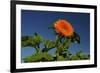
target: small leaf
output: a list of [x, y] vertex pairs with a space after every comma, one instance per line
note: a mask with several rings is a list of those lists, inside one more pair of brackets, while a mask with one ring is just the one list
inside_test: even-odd
[[50, 40], [44, 40], [45, 51], [47, 51], [55, 47], [55, 42], [54, 42]]
[[26, 41], [31, 37], [27, 36], [22, 36], [21, 39], [21, 41]]
[[57, 61], [65, 61], [65, 58], [62, 56], [58, 56], [57, 59]]
[[89, 56], [85, 54], [81, 51], [80, 51], [76, 54], [81, 60], [85, 59], [89, 59]]
[[57, 48], [57, 53], [61, 54], [65, 48], [62, 44], [58, 47]]
[[46, 52], [43, 53], [43, 58], [44, 58], [49, 61], [52, 61], [53, 59], [53, 57]]
[[81, 51], [78, 52], [70, 58], [72, 59], [70, 60], [85, 60], [90, 59], [90, 56], [86, 54]]
[[78, 56], [74, 55], [71, 57], [71, 60], [80, 60]]
[[43, 39], [39, 34], [35, 33], [32, 39], [32, 40], [35, 45], [39, 45], [42, 41]]
[[36, 62], [41, 61], [39, 60], [43, 58], [43, 56], [42, 52], [39, 52], [34, 55], [30, 56], [29, 56], [23, 59], [25, 62]]
[[33, 48], [31, 41], [32, 43], [32, 37], [30, 36], [22, 36], [21, 39], [21, 46], [23, 47], [32, 46]]

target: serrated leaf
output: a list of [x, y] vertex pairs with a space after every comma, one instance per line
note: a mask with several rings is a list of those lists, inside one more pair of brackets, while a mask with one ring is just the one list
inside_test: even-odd
[[47, 51], [55, 47], [55, 42], [54, 42], [50, 40], [44, 40], [45, 51]]
[[43, 58], [44, 58], [49, 61], [52, 61], [53, 59], [53, 57], [46, 52], [43, 53]]
[[33, 43], [35, 43], [35, 45], [39, 45], [41, 43], [43, 39], [39, 34], [35, 33], [32, 39]]
[[66, 48], [61, 44], [58, 48], [57, 46], [57, 51], [58, 53], [62, 53], [62, 51]]
[[76, 54], [81, 60], [84, 59], [89, 59], [89, 56], [85, 54], [81, 51], [80, 51]]
[[57, 61], [65, 61], [65, 58], [62, 56], [58, 56], [57, 59]]
[[21, 46], [23, 47], [32, 46], [33, 48], [31, 41], [32, 43], [32, 37], [30, 36], [22, 36], [21, 39]]
[[40, 61], [43, 57], [43, 53], [41, 52], [36, 53], [35, 55], [29, 56], [23, 59], [25, 62], [36, 62]]
[[78, 56], [74, 55], [71, 57], [71, 60], [80, 60]]
[[22, 36], [21, 39], [21, 46], [23, 47], [27, 47], [28, 46], [33, 47], [38, 51], [39, 46], [43, 39], [39, 34], [35, 33], [34, 36]]

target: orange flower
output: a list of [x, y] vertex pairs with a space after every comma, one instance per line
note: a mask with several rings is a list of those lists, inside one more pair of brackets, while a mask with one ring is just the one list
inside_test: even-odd
[[57, 21], [56, 22], [54, 25], [54, 27], [57, 33], [61, 34], [60, 35], [68, 37], [73, 35], [74, 30], [71, 24], [71, 23], [68, 22], [68, 21], [61, 19]]

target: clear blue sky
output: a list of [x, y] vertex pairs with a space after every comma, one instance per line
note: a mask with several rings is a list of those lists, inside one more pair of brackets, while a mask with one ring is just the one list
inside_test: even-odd
[[[63, 19], [68, 20], [71, 24], [72, 22], [72, 26], [74, 27], [75, 32], [79, 34], [80, 36], [80, 40], [81, 40], [80, 44], [72, 44], [70, 48], [70, 51], [74, 54], [81, 49], [84, 53], [88, 53], [89, 55], [90, 51], [90, 14], [88, 13], [78, 13], [72, 12], [74, 13], [70, 12], [59, 12], [43, 11], [37, 11], [31, 10], [33, 11], [29, 10], [22, 10], [21, 13], [21, 34], [22, 36], [29, 35], [29, 36], [36, 32], [40, 34], [43, 38], [48, 39], [54, 40], [55, 38], [55, 36], [54, 36], [52, 31], [47, 29], [49, 28], [48, 27], [53, 25], [54, 22], [59, 19]], [[36, 51], [31, 47], [25, 47], [25, 48], [21, 50], [22, 58], [30, 55], [34, 53]], [[54, 50], [51, 50], [50, 53], [54, 53]]]

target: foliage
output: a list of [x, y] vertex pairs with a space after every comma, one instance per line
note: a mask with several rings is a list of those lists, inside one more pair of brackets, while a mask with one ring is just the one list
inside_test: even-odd
[[[63, 36], [58, 33], [57, 34], [55, 30], [54, 29], [55, 28], [49, 28], [54, 30], [55, 40], [44, 39], [42, 36], [37, 33], [33, 33], [35, 34], [32, 36], [22, 36], [21, 39], [21, 44], [22, 48], [25, 47], [30, 46], [35, 48], [36, 49], [36, 53], [33, 55], [23, 58], [23, 59], [25, 63], [30, 62], [39, 62], [43, 61], [41, 62], [50, 61], [61, 61], [76, 60], [86, 60], [90, 58], [90, 57], [89, 55], [84, 53], [81, 51], [77, 52], [76, 54], [72, 54], [69, 49], [69, 48], [73, 42], [74, 43], [80, 44], [80, 37], [75, 31], [72, 36], [69, 37]], [[56, 49], [55, 56], [53, 56], [47, 52], [51, 51], [50, 50], [54, 49], [54, 48]], [[41, 45], [44, 47], [39, 46]]]

